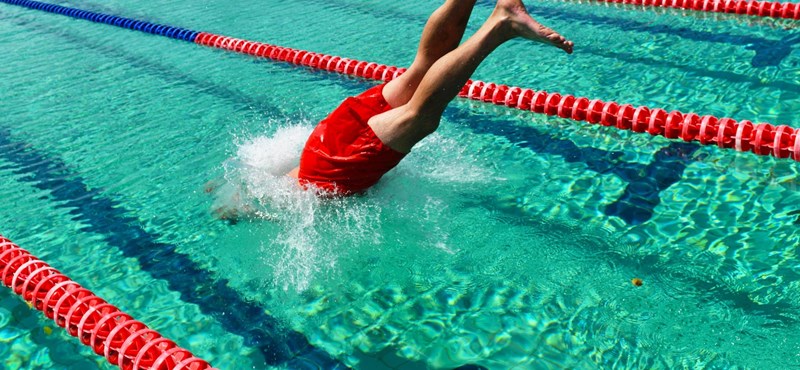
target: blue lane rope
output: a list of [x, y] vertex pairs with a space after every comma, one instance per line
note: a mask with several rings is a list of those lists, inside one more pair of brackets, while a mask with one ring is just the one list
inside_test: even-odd
[[148, 33], [185, 41], [193, 43], [197, 37], [199, 32], [181, 28], [163, 25], [127, 18], [109, 15], [51, 4], [28, 0], [0, 0], [0, 2], [15, 5], [21, 6], [33, 9], [90, 21]]

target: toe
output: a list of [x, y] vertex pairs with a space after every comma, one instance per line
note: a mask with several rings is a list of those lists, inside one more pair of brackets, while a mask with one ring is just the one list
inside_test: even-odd
[[562, 49], [566, 51], [568, 54], [572, 54], [574, 46], [573, 42], [569, 41], [568, 41], [564, 43]]

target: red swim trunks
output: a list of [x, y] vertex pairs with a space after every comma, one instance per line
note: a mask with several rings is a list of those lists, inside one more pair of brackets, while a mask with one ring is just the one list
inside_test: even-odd
[[348, 98], [315, 128], [307, 142], [301, 156], [298, 176], [302, 185], [310, 184], [325, 192], [329, 192], [338, 195], [349, 195], [362, 192], [378, 182], [382, 176], [397, 165], [406, 155], [389, 147], [382, 142], [367, 123], [370, 118], [392, 109], [382, 95], [383, 84], [370, 89], [358, 96]]

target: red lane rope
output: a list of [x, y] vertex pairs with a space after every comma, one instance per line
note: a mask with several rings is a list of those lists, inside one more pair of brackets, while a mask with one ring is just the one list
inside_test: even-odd
[[92, 348], [96, 354], [103, 356], [112, 364], [124, 370], [214, 370], [208, 362], [195, 357], [188, 351], [179, 347], [176, 343], [166, 338], [94, 294], [47, 264], [0, 235], [0, 277], [3, 283], [35, 308], [41, 311], [59, 326], [66, 329], [70, 335], [78, 338], [81, 343]]
[[[700, 116], [694, 113], [670, 112], [660, 109], [579, 97], [479, 81], [469, 80], [458, 96], [522, 110], [627, 130], [707, 145], [781, 158], [791, 158], [800, 162], [800, 136], [795, 128], [785, 125], [778, 126], [767, 123], [756, 124], [747, 120], [739, 121], [729, 118], [718, 118], [710, 115]], [[407, 69], [390, 66], [244, 40], [207, 33], [200, 33], [195, 40], [197, 44], [347, 75], [382, 81], [389, 81], [404, 73]]]
[[684, 9], [702, 12], [706, 12], [723, 13], [764, 17], [791, 19], [800, 20], [800, 4], [765, 1], [727, 0], [589, 0], [604, 3], [611, 3], [635, 5], [649, 7], [658, 7]]

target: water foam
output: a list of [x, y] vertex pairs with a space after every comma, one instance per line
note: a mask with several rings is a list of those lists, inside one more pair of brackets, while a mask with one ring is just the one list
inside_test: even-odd
[[[338, 243], [336, 239], [362, 239], [367, 236], [374, 240], [375, 233], [368, 226], [372, 221], [369, 217], [380, 213], [367, 211], [364, 206], [347, 199], [321, 199], [312, 192], [301, 190], [296, 181], [284, 175], [297, 166], [303, 146], [313, 127], [307, 122], [281, 125], [271, 136], [259, 136], [240, 142], [235, 156], [224, 163], [225, 183], [216, 190], [215, 211], [224, 217], [271, 222], [278, 226], [278, 234], [261, 241], [262, 263], [272, 269], [271, 282], [285, 291], [304, 291], [315, 277], [333, 270], [337, 261], [337, 255], [334, 251]], [[334, 239], [328, 235], [338, 235]]]
[[478, 185], [489, 183], [498, 180], [497, 175], [459, 140], [439, 133], [434, 134], [417, 144], [414, 148], [414, 154], [398, 166], [398, 170], [410, 176], [442, 184], [461, 185], [467, 185], [471, 184]]
[[216, 191], [215, 209], [229, 210], [252, 221], [268, 220], [277, 226], [278, 234], [261, 241], [262, 263], [272, 269], [270, 279], [273, 285], [285, 291], [301, 292], [309, 288], [314, 280], [335, 274], [337, 264], [342, 258], [355, 264], [361, 249], [367, 257], [380, 250], [389, 229], [400, 223], [412, 229], [423, 230], [435, 240], [425, 240], [419, 247], [430, 247], [451, 254], [458, 250], [457, 246], [448, 245], [449, 234], [437, 226], [443, 222], [447, 224], [450, 214], [447, 205], [452, 203], [450, 189], [480, 185], [493, 180], [492, 172], [484, 166], [456, 140], [437, 133], [419, 144], [411, 155], [395, 170], [386, 175], [383, 181], [365, 196], [331, 199], [321, 199], [312, 192], [303, 190], [285, 174], [297, 166], [302, 149], [312, 129], [310, 122], [281, 124], [272, 135], [244, 139], [238, 146], [235, 156], [224, 163], [226, 183]]

